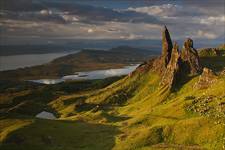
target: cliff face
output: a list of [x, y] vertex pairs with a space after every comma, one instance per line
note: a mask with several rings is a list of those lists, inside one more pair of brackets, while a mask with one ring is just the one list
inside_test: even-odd
[[166, 26], [164, 26], [164, 28], [162, 30], [162, 64], [165, 68], [167, 66], [170, 60], [173, 47], [172, 41], [170, 35], [170, 34]]
[[166, 69], [164, 73], [163, 72], [162, 82], [161, 80], [161, 85], [168, 85], [170, 88], [174, 86], [179, 77], [179, 75], [181, 70], [180, 66], [181, 68], [181, 59], [180, 55], [179, 48], [176, 42], [175, 42], [171, 53], [171, 57]]
[[169, 64], [171, 58], [171, 54], [172, 52], [173, 46], [169, 31], [168, 30], [166, 26], [165, 25], [162, 29], [162, 49], [161, 56], [153, 61], [152, 66], [152, 68], [151, 69], [159, 73], [159, 74], [163, 74], [164, 73], [166, 69], [168, 64]]
[[199, 58], [197, 50], [194, 48], [193, 47], [193, 40], [189, 38], [184, 42], [184, 44], [183, 48], [181, 52], [181, 56], [183, 63], [183, 67], [182, 67], [185, 73], [193, 75], [200, 73], [201, 69], [200, 63], [199, 62]]

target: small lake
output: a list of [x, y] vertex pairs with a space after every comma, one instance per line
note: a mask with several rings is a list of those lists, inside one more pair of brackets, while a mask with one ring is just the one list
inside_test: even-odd
[[126, 75], [133, 71], [137, 68], [139, 64], [135, 64], [135, 65], [126, 66], [122, 68], [118, 69], [113, 69], [99, 70], [83, 72], [77, 72], [73, 75], [68, 75], [58, 79], [46, 79], [32, 80], [28, 80], [30, 81], [38, 83], [47, 84], [55, 84], [66, 81], [73, 80], [86, 80], [99, 79], [103, 79], [109, 77], [117, 76]]
[[45, 119], [55, 120], [56, 118], [53, 113], [45, 111], [43, 111], [39, 113], [35, 116], [36, 118]]
[[56, 53], [38, 54], [28, 54], [20, 55], [4, 56], [0, 56], [0, 71], [9, 70], [10, 70], [27, 67], [44, 64], [49, 62], [56, 58], [61, 57], [72, 53], [76, 53], [79, 51], [74, 51], [72, 52], [68, 52]]

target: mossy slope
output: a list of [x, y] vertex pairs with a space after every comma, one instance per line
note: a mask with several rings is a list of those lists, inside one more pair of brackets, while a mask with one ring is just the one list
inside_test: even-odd
[[[93, 90], [93, 89], [71, 93], [61, 96], [54, 100], [51, 100], [47, 105], [56, 111], [59, 115], [59, 120], [43, 120], [35, 119], [31, 116], [21, 116], [15, 115], [11, 118], [1, 118], [2, 128], [1, 137], [2, 143], [1, 148], [6, 149], [58, 149], [68, 150], [73, 149], [148, 149], [223, 149], [225, 144], [225, 122], [224, 118], [225, 90], [225, 75], [221, 73], [221, 65], [225, 66], [223, 59], [205, 59], [204, 67], [209, 65], [217, 71], [218, 76], [215, 82], [204, 89], [194, 88], [200, 76], [192, 77], [184, 82], [171, 93], [167, 86], [159, 87], [160, 76], [150, 70], [142, 70], [128, 76], [104, 88]], [[19, 119], [20, 123], [15, 121]], [[216, 64], [220, 64], [219, 68]]]

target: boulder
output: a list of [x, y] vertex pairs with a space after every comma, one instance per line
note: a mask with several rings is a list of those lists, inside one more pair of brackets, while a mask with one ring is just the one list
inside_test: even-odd
[[203, 70], [202, 74], [200, 76], [198, 81], [195, 85], [194, 87], [200, 89], [202, 89], [207, 88], [217, 80], [217, 75], [210, 69], [205, 67]]

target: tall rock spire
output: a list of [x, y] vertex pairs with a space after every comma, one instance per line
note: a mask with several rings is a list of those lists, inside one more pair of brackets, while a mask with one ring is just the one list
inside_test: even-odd
[[185, 72], [190, 74], [193, 75], [197, 74], [201, 71], [201, 67], [199, 62], [199, 58], [197, 50], [193, 48], [193, 40], [189, 38], [185, 40], [183, 48], [181, 52], [181, 56], [183, 63], [183, 69], [185, 69]]
[[178, 44], [175, 42], [173, 47], [170, 60], [164, 73], [162, 78], [161, 85], [168, 85], [170, 88], [174, 86], [176, 83], [179, 77], [179, 74], [181, 70], [181, 60]]
[[172, 50], [173, 46], [169, 31], [168, 30], [166, 26], [164, 26], [162, 30], [162, 63], [164, 66], [165, 67], [167, 66], [170, 60]]
[[181, 53], [179, 50], [178, 45], [175, 41], [174, 45], [173, 45], [170, 37], [170, 33], [165, 25], [162, 32], [162, 55], [158, 58], [153, 61], [152, 66], [153, 70], [157, 72], [162, 76], [162, 81], [161, 79], [160, 85], [164, 86], [168, 86], [171, 90], [172, 89], [183, 79], [190, 75], [195, 75], [201, 72], [201, 67], [199, 62], [199, 58], [197, 50], [193, 48], [193, 40], [191, 39], [187, 39], [184, 43], [184, 45]]

